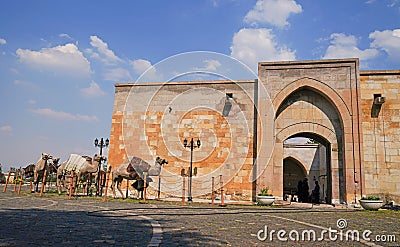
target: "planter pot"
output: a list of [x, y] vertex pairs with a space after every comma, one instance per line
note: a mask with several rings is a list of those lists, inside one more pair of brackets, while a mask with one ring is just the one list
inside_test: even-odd
[[383, 201], [381, 200], [359, 200], [360, 203], [363, 208], [367, 210], [378, 210], [383, 205]]
[[263, 205], [272, 205], [275, 199], [275, 197], [273, 196], [256, 196], [258, 204]]

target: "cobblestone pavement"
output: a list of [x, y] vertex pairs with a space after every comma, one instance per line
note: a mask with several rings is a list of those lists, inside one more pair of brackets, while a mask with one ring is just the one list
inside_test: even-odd
[[[40, 198], [38, 194], [22, 193], [19, 197], [15, 192], [0, 192], [0, 246], [121, 246], [309, 246], [364, 246], [369, 245], [400, 246], [400, 211], [382, 210], [375, 212], [328, 208], [292, 208], [249, 206], [233, 206], [221, 207], [195, 203], [190, 206], [181, 206], [175, 202], [165, 202], [149, 201], [145, 204], [141, 204], [136, 200], [110, 200], [104, 203], [99, 197], [76, 197], [68, 201], [67, 197], [49, 193]], [[360, 241], [346, 241], [346, 232], [360, 233]], [[387, 242], [372, 241], [377, 235], [387, 239], [395, 237], [395, 241]], [[371, 241], [366, 241], [362, 237], [363, 232], [367, 234]], [[333, 234], [333, 231], [342, 231], [342, 235]], [[279, 238], [288, 240], [282, 242]]]

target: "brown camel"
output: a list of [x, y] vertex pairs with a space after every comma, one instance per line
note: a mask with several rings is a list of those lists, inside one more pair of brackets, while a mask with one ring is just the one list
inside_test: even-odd
[[24, 174], [25, 178], [30, 178], [34, 177], [35, 164], [29, 164], [31, 165], [26, 166], [28, 167], [22, 168], [24, 170]]
[[[144, 184], [143, 178], [144, 174], [142, 173], [146, 172], [148, 177], [146, 180], [147, 184], [153, 180], [148, 176], [157, 176], [160, 174], [162, 165], [164, 164], [168, 164], [168, 161], [159, 157], [156, 158], [155, 164], [156, 165], [152, 166], [142, 159], [137, 157], [133, 157], [131, 161], [122, 164], [112, 170], [112, 179], [111, 190], [112, 188], [114, 198], [116, 199], [115, 184], [123, 199], [124, 197], [121, 188], [121, 183], [123, 179], [133, 180], [137, 181], [136, 185]], [[134, 189], [141, 191], [142, 186]]]
[[60, 158], [53, 158], [51, 163], [50, 161], [48, 164], [48, 169], [47, 173], [48, 175], [57, 173], [57, 168], [58, 170]]
[[40, 179], [43, 179], [44, 171], [48, 169], [48, 164], [49, 164], [48, 160], [52, 159], [52, 157], [51, 155], [46, 153], [42, 153], [41, 157], [38, 161], [35, 166], [34, 173], [34, 182], [36, 186], [36, 187], [35, 191], [38, 192], [38, 186]]

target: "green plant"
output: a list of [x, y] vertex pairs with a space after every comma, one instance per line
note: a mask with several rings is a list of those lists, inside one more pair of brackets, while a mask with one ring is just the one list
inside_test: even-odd
[[19, 178], [17, 178], [12, 182], [15, 184], [21, 184], [19, 183], [23, 182], [23, 180]]
[[258, 194], [260, 196], [271, 196], [273, 195], [268, 193], [269, 189], [268, 187], [263, 187], [265, 188], [262, 188]]
[[376, 196], [369, 196], [367, 197], [362, 197], [361, 201], [362, 200], [380, 200], [380, 198]]

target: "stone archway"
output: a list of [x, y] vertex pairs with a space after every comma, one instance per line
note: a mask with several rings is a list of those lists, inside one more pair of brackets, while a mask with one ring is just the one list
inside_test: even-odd
[[[332, 191], [337, 199], [337, 195], [342, 198], [345, 193], [345, 188], [341, 187], [339, 182], [343, 176], [343, 172], [331, 174], [333, 170], [337, 171], [335, 159], [332, 159], [331, 144], [332, 140], [328, 140], [317, 134], [309, 132], [301, 132], [290, 137], [285, 141], [284, 148], [284, 158], [283, 163], [285, 175], [285, 160], [289, 157], [295, 157], [305, 170], [306, 175], [302, 178], [308, 178], [309, 195], [311, 195], [312, 191], [315, 187], [315, 181], [318, 181], [320, 188], [320, 202], [325, 203], [332, 203]], [[288, 140], [293, 140], [293, 138], [301, 138], [303, 141], [308, 139], [313, 142], [298, 144], [292, 142], [289, 143]], [[334, 162], [334, 169], [332, 169], [332, 162]], [[333, 181], [334, 186], [331, 185]]]
[[283, 195], [293, 195], [298, 193], [297, 189], [297, 185], [299, 180], [303, 180], [308, 175], [306, 170], [299, 160], [298, 160], [293, 157], [290, 156], [283, 159]]
[[[326, 162], [327, 178], [326, 198], [328, 203], [338, 203], [346, 200], [346, 183], [345, 166], [343, 142], [344, 129], [342, 119], [339, 112], [328, 97], [311, 87], [307, 86], [302, 86], [288, 95], [281, 103], [277, 109], [275, 118], [276, 140], [276, 144], [274, 152], [274, 170], [281, 170], [284, 174], [283, 159], [283, 144], [286, 139], [293, 137], [300, 137], [311, 138], [326, 146]], [[285, 182], [281, 180], [281, 185]]]
[[[264, 171], [257, 181], [257, 188], [264, 186], [269, 186], [273, 194], [277, 196], [282, 194], [283, 172], [283, 143], [287, 138], [300, 133], [310, 133], [319, 136], [328, 141], [330, 145], [332, 182], [332, 203], [353, 202], [362, 195], [365, 187], [362, 165], [362, 127], [360, 123], [360, 117], [361, 109], [359, 103], [360, 99], [359, 66], [357, 59], [341, 59], [339, 60], [327, 60], [284, 62], [261, 62], [258, 67], [259, 83], [265, 87], [269, 97], [259, 97], [259, 108], [273, 108], [275, 114], [265, 111], [261, 113], [268, 126], [273, 126], [274, 133], [263, 131], [261, 141], [265, 143], [272, 142], [274, 146], [272, 154]], [[264, 160], [258, 157], [257, 162], [263, 163]], [[306, 94], [299, 94], [295, 97], [297, 92], [303, 92]], [[304, 99], [308, 93], [309, 101]], [[266, 148], [260, 148], [262, 153]], [[268, 104], [272, 101], [272, 107]], [[269, 120], [274, 117], [273, 121]]]

